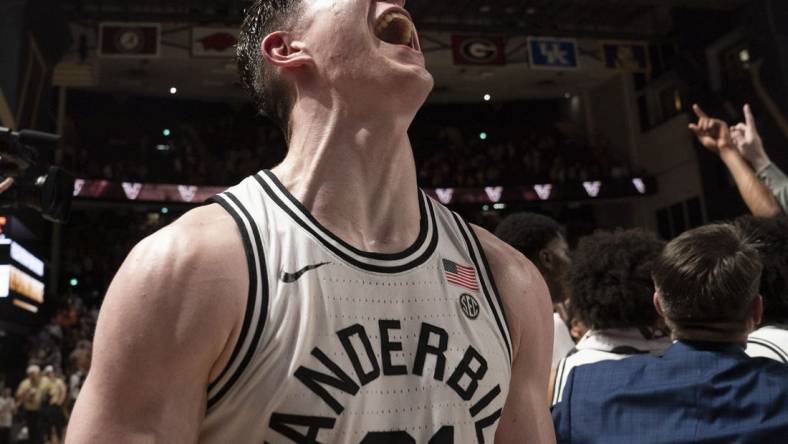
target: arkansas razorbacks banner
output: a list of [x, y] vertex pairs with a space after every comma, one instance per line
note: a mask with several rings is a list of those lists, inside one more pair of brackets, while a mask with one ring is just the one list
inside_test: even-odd
[[235, 51], [239, 36], [239, 30], [236, 28], [223, 28], [193, 27], [192, 32], [191, 53], [193, 57], [204, 57], [231, 58], [235, 56]]

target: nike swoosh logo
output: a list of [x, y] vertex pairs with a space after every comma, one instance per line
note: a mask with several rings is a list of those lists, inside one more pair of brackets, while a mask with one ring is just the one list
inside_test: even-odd
[[309, 265], [305, 267], [294, 273], [283, 272], [281, 280], [285, 283], [294, 283], [299, 279], [306, 273], [310, 271], [315, 270], [323, 266], [330, 264], [330, 262], [326, 262], [313, 265]]

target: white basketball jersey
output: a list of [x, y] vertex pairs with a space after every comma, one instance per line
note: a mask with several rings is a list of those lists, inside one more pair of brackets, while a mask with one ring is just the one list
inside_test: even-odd
[[245, 247], [250, 278], [249, 295], [241, 335], [227, 367], [208, 389], [208, 405], [198, 441], [203, 444], [358, 443], [492, 443], [508, 392], [511, 374], [511, 342], [502, 305], [479, 241], [468, 224], [420, 191], [419, 196], [421, 219], [420, 233], [414, 245], [399, 254], [368, 253], [352, 247], [324, 228], [285, 188], [271, 172], [263, 171], [212, 199], [235, 218]]
[[746, 353], [752, 357], [763, 357], [775, 360], [788, 365], [788, 326], [782, 325], [767, 325], [751, 333], [748, 339]]
[[632, 356], [641, 354], [662, 355], [672, 343], [669, 337], [664, 336], [648, 339], [636, 328], [630, 329], [615, 329], [589, 330], [572, 351], [559, 362], [556, 370], [552, 396], [552, 405], [559, 403], [562, 399], [563, 391], [572, 370], [576, 367], [607, 360], [620, 360]]

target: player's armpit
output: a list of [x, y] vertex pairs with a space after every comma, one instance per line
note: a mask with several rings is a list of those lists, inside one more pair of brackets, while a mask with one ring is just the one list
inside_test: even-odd
[[496, 443], [547, 443], [556, 442], [549, 410], [549, 403], [545, 396], [545, 389], [548, 385], [552, 351], [553, 332], [552, 305], [546, 284], [535, 266], [521, 254], [483, 229], [474, 227], [490, 264], [505, 310], [513, 346], [513, 357], [512, 376], [509, 393], [496, 434]]
[[[68, 444], [97, 443], [196, 443], [201, 419], [204, 415], [207, 384], [237, 327], [249, 278], [238, 270], [246, 270], [243, 248], [239, 237], [235, 246], [230, 235], [226, 240], [212, 223], [224, 224], [204, 211], [198, 211], [210, 226], [193, 223], [189, 216], [143, 241], [131, 252], [116, 276], [103, 303], [97, 326], [91, 369], [70, 421], [67, 440]], [[226, 232], [235, 235], [230, 219]]]

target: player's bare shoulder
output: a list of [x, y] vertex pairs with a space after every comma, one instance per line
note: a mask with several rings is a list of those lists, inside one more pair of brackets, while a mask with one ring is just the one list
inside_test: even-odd
[[513, 344], [516, 350], [521, 334], [527, 334], [522, 330], [532, 323], [533, 317], [538, 316], [542, 313], [552, 313], [552, 308], [547, 287], [541, 275], [535, 265], [518, 251], [499, 239], [487, 230], [474, 225], [473, 228], [483, 248], [489, 263], [506, 312]]
[[230, 289], [243, 286], [244, 280], [248, 278], [243, 245], [235, 223], [231, 216], [218, 205], [213, 204], [191, 210], [171, 224], [141, 241], [130, 253], [119, 273], [123, 273], [130, 267], [153, 279], [165, 273], [169, 284], [183, 288], [191, 285], [191, 290], [218, 288]]
[[174, 222], [143, 240], [133, 248], [110, 286], [101, 316], [120, 317], [113, 310], [122, 310], [127, 313], [140, 311], [140, 307], [148, 307], [139, 313], [145, 320], [138, 325], [171, 325], [178, 321], [186, 328], [195, 330], [191, 336], [199, 338], [201, 331], [211, 331], [215, 337], [220, 338], [208, 353], [216, 360], [210, 374], [214, 375], [220, 367], [242, 323], [248, 289], [249, 275], [243, 244], [236, 225], [231, 216], [218, 205], [208, 205], [191, 210]]
[[[113, 280], [102, 304], [95, 335], [91, 368], [70, 422], [67, 443], [122, 441], [133, 433], [144, 430], [152, 436], [167, 437], [167, 442], [196, 442], [200, 419], [204, 413], [206, 387], [227, 364], [242, 321], [248, 282], [248, 274], [242, 241], [232, 218], [216, 204], [191, 211], [175, 222], [140, 242], [130, 253]], [[182, 431], [175, 439], [170, 439], [174, 429]]]

